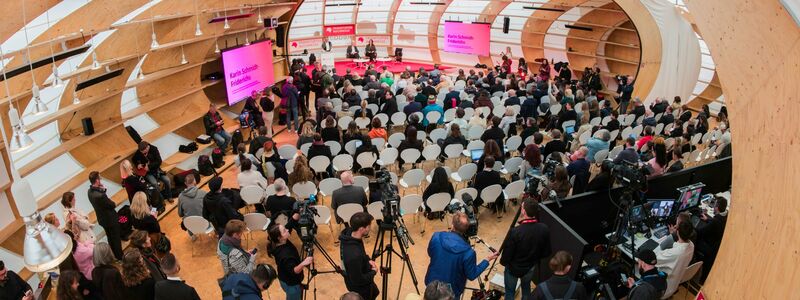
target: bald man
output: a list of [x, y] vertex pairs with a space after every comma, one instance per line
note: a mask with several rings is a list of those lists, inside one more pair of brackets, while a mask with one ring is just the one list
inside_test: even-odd
[[570, 156], [571, 162], [567, 167], [568, 177], [576, 176], [573, 185], [573, 190], [572, 194], [574, 195], [585, 192], [588, 183], [590, 175], [589, 171], [590, 167], [590, 163], [586, 157], [589, 151], [587, 147], [583, 146]]
[[[340, 205], [351, 203], [361, 204], [364, 208], [368, 203], [368, 199], [365, 190], [361, 187], [353, 185], [354, 181], [353, 175], [351, 171], [345, 171], [340, 176], [343, 186], [332, 193], [332, 207], [335, 212]], [[337, 223], [342, 223], [342, 219], [337, 214], [336, 217]]]

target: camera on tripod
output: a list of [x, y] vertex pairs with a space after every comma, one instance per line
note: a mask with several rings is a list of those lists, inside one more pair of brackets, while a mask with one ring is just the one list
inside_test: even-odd
[[463, 212], [467, 217], [469, 226], [467, 231], [465, 234], [467, 238], [472, 237], [477, 235], [478, 231], [478, 221], [476, 215], [474, 211], [474, 200], [470, 194], [466, 193], [462, 193], [462, 201], [456, 201], [448, 205], [445, 209], [448, 213]]
[[555, 170], [557, 166], [561, 165], [562, 163], [556, 160], [549, 158], [543, 163], [542, 174], [545, 176], [549, 179], [550, 179], [554, 178], [555, 174]]
[[383, 204], [382, 215], [383, 213], [383, 220], [380, 226], [391, 228], [396, 228], [396, 233], [403, 247], [408, 248], [409, 243], [414, 244], [403, 221], [400, 206], [400, 195], [399, 197], [397, 186], [391, 183], [392, 182], [391, 175], [384, 167], [376, 171], [374, 182], [370, 185], [377, 185], [381, 195], [381, 200]]
[[309, 199], [305, 201], [298, 202], [296, 210], [299, 215], [299, 219], [297, 223], [298, 234], [303, 244], [304, 248], [310, 256], [313, 250], [313, 245], [317, 231], [317, 225], [313, 217], [319, 215], [316, 209], [312, 206], [316, 201], [316, 196], [312, 195]]
[[643, 190], [647, 188], [647, 176], [651, 172], [645, 167], [641, 167], [637, 164], [628, 162], [623, 160], [620, 164], [614, 164], [611, 160], [607, 160], [602, 163], [605, 164], [610, 164], [611, 173], [620, 184], [625, 188], [631, 191]]

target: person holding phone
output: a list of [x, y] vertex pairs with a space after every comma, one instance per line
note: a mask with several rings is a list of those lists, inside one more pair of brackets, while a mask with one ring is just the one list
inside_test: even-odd
[[257, 248], [247, 251], [242, 248], [241, 243], [241, 237], [246, 229], [245, 221], [234, 219], [227, 222], [224, 235], [220, 238], [217, 249], [217, 254], [221, 262], [225, 274], [238, 273], [245, 273], [249, 274], [256, 266], [255, 262], [256, 258]]
[[0, 259], [0, 299], [12, 299], [33, 300], [34, 298], [32, 290], [29, 284], [13, 271], [6, 269], [4, 262]]

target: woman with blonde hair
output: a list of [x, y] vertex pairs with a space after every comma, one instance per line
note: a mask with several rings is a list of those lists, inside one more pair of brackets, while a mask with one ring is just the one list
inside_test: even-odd
[[[133, 200], [131, 203], [131, 210], [132, 218], [131, 223], [133, 228], [139, 230], [147, 232], [152, 240], [152, 245], [157, 245], [161, 240], [163, 234], [161, 230], [160, 225], [156, 217], [156, 212], [147, 204], [146, 195], [142, 192], [137, 192], [134, 196]], [[158, 253], [161, 254], [166, 254], [170, 250], [163, 251], [164, 249]]]
[[309, 181], [313, 181], [315, 177], [313, 172], [309, 166], [307, 158], [303, 155], [299, 155], [295, 158], [295, 162], [292, 173], [288, 177], [288, 183], [290, 187], [297, 183]]
[[93, 243], [95, 240], [93, 229], [94, 225], [89, 220], [88, 216], [76, 207], [76, 202], [74, 193], [70, 192], [65, 192], [62, 197], [61, 203], [63, 207], [63, 212], [64, 220], [69, 224], [71, 224], [70, 230], [73, 231], [76, 240], [80, 242], [86, 242]]
[[316, 122], [312, 120], [306, 120], [301, 125], [301, 130], [300, 135], [298, 138], [296, 147], [299, 149], [303, 144], [308, 143], [313, 143], [313, 137], [315, 133]]
[[122, 272], [121, 276], [123, 284], [125, 288], [124, 294], [128, 300], [148, 300], [155, 299], [155, 281], [151, 275], [146, 265], [143, 257], [140, 251], [136, 249], [129, 249], [124, 255], [122, 261]]
[[590, 114], [587, 112], [583, 113], [580, 119], [580, 126], [577, 130], [575, 134], [575, 138], [572, 143], [570, 148], [570, 152], [576, 151], [582, 145], [579, 141], [578, 138], [587, 131], [591, 131], [593, 127], [590, 123]]
[[122, 185], [125, 189], [129, 200], [134, 198], [133, 197], [136, 192], [144, 192], [147, 187], [144, 177], [136, 174], [130, 161], [126, 159], [120, 163], [120, 176], [122, 179]]

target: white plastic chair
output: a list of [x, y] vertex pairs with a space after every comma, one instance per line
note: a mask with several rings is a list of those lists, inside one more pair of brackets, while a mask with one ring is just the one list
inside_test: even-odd
[[457, 183], [465, 183], [471, 179], [475, 175], [477, 171], [477, 165], [474, 163], [470, 163], [463, 165], [459, 168], [457, 172], [451, 174], [451, 178]]
[[361, 168], [364, 169], [366, 168], [371, 169], [373, 168], [373, 165], [377, 159], [377, 158], [374, 153], [370, 152], [364, 152], [359, 154], [356, 158], [356, 160]]
[[385, 147], [386, 142], [384, 139], [384, 138], [379, 137], [377, 138], [373, 138], [371, 139], [371, 143], [380, 151], [384, 149]]
[[426, 162], [435, 162], [438, 158], [441, 153], [441, 147], [437, 144], [432, 144], [425, 147], [422, 152], [422, 156], [425, 158]]
[[447, 123], [451, 122], [456, 116], [456, 110], [455, 108], [451, 108], [447, 110], [446, 110], [444, 114], [444, 121]]
[[417, 215], [421, 206], [422, 206], [423, 200], [421, 196], [417, 194], [407, 195], [402, 197], [400, 201], [401, 213], [404, 216], [409, 214], [413, 214]]
[[597, 126], [600, 125], [602, 119], [600, 117], [596, 117], [590, 120], [590, 124], [593, 126]]
[[505, 162], [504, 167], [506, 174], [514, 174], [518, 172], [520, 168], [523, 161], [523, 157], [512, 157]]
[[367, 193], [369, 190], [369, 178], [365, 176], [354, 176], [354, 181], [353, 185], [355, 186], [362, 187]]
[[382, 220], [383, 218], [383, 210], [384, 206], [383, 202], [378, 201], [376, 202], [370, 203], [367, 207], [367, 212], [376, 220]]
[[374, 116], [380, 120], [381, 124], [381, 126], [385, 126], [384, 127], [387, 125], [390, 118], [387, 114], [383, 113], [381, 113]]
[[579, 137], [579, 141], [580, 145], [585, 145], [588, 141], [591, 136], [592, 133], [591, 130], [585, 130]]
[[425, 175], [423, 169], [414, 169], [407, 171], [399, 181], [399, 185], [406, 189], [413, 187], [417, 187], [419, 189], [421, 186], [422, 181]]
[[[331, 196], [333, 192], [337, 189], [341, 188], [343, 185], [339, 178], [326, 178], [319, 182], [318, 186], [319, 188], [319, 193], [322, 195], [321, 200], [324, 200], [324, 197]], [[320, 201], [323, 202], [325, 201]]]
[[420, 151], [416, 149], [404, 149], [400, 154], [400, 156], [403, 160], [404, 164], [414, 164], [418, 160], [421, 155]]
[[609, 153], [608, 158], [613, 159], [615, 159], [619, 153], [623, 150], [623, 146], [621, 145], [616, 145]]
[[399, 132], [393, 134], [389, 136], [389, 139], [388, 143], [394, 148], [398, 148], [401, 143], [405, 138], [405, 137], [404, 133]]
[[425, 116], [426, 120], [430, 123], [428, 124], [437, 124], [442, 115], [437, 111], [429, 111]]
[[[425, 205], [429, 208], [431, 213], [444, 212], [444, 210], [451, 201], [450, 194], [448, 193], [437, 193], [432, 195], [425, 201]], [[421, 233], [424, 233], [426, 231], [427, 219], [423, 219], [423, 225], [421, 229]]]
[[284, 159], [289, 160], [293, 159], [296, 154], [298, 149], [293, 145], [288, 144], [286, 145], [280, 146], [278, 149], [278, 153], [281, 158]]
[[371, 121], [371, 119], [369, 118], [363, 117], [359, 117], [355, 119], [356, 125], [357, 125], [359, 129], [366, 129], [369, 125]]
[[345, 154], [340, 154], [336, 156], [335, 156], [333, 160], [333, 166], [334, 170], [338, 172], [347, 170], [351, 170], [353, 165], [353, 158], [351, 155]]
[[468, 188], [463, 188], [459, 190], [455, 193], [453, 201], [454, 200], [461, 201], [463, 204], [463, 196], [465, 193], [471, 196], [473, 200], [477, 198], [478, 194], [478, 193], [477, 189], [470, 187], [466, 187]]
[[315, 205], [311, 207], [314, 207], [318, 214], [314, 214], [314, 220], [317, 225], [328, 225], [331, 232], [332, 237], [333, 235], [333, 229], [331, 226], [331, 210], [329, 207], [322, 205]]
[[312, 195], [317, 195], [317, 190], [316, 186], [314, 182], [308, 181], [303, 181], [305, 182], [295, 183], [292, 187], [292, 191], [298, 199], [305, 199]]
[[[495, 203], [497, 199], [503, 191], [502, 187], [498, 184], [494, 184], [487, 187], [480, 191], [480, 197], [483, 201], [484, 206], [488, 206], [490, 204]], [[496, 211], [500, 211], [499, 207]]]
[[288, 174], [290, 174], [292, 173], [294, 168], [293, 168], [295, 164], [296, 163], [294, 159], [290, 159], [286, 162], [285, 167], [285, 168]]
[[440, 140], [441, 140], [445, 139], [447, 135], [447, 131], [443, 128], [437, 128], [433, 130], [432, 130], [429, 135], [429, 140], [430, 138], [431, 142], [436, 143]]
[[605, 149], [603, 149], [601, 150], [596, 152], [594, 156], [594, 162], [599, 164], [600, 163], [607, 158], [609, 154], [609, 150]]
[[335, 156], [338, 155], [341, 151], [341, 145], [339, 142], [335, 141], [328, 141], [324, 143], [324, 144], [330, 148], [331, 154]]
[[250, 238], [247, 240], [247, 245], [249, 245], [249, 240], [252, 239], [252, 231], [263, 231], [265, 232], [270, 224], [270, 219], [265, 215], [261, 213], [249, 213], [244, 216], [244, 221], [248, 230], [250, 234]]
[[517, 199], [521, 197], [524, 191], [524, 180], [520, 179], [520, 180], [515, 181], [508, 184], [504, 189], [505, 198], [508, 199]]
[[505, 145], [509, 153], [517, 150], [521, 144], [522, 140], [521, 136], [517, 135], [516, 135], [509, 137], [506, 141]]
[[567, 132], [566, 128], [573, 127], [574, 127], [576, 122], [573, 120], [569, 120], [562, 123], [562, 132]]
[[356, 213], [359, 212], [364, 212], [364, 207], [359, 204], [353, 203], [346, 203], [348, 204], [343, 204], [339, 206], [336, 210], [336, 215], [344, 221], [342, 222], [349, 223], [350, 218]]
[[405, 122], [407, 118], [404, 112], [397, 112], [393, 114], [392, 113], [391, 120], [394, 126], [401, 126], [405, 125]]
[[[308, 156], [308, 152], [312, 143], [306, 143], [302, 145], [301, 144], [300, 150], [303, 155]], [[258, 157], [262, 157], [260, 156], [255, 156]], [[262, 153], [263, 155], [263, 152]]]
[[[200, 236], [205, 235], [207, 236], [213, 232], [214, 232], [214, 227], [210, 223], [210, 222], [201, 216], [189, 216], [184, 218], [183, 219], [183, 224], [189, 232], [190, 232], [195, 236]], [[191, 242], [192, 252], [192, 256], [194, 256], [194, 242]]]
[[323, 173], [327, 174], [327, 169], [330, 165], [331, 162], [329, 158], [325, 156], [316, 156], [312, 158], [309, 162], [309, 165], [312, 170], [316, 173]]
[[252, 185], [250, 186], [246, 186], [241, 188], [240, 192], [240, 196], [244, 202], [248, 205], [259, 205], [264, 198], [264, 188], [256, 185]]
[[471, 126], [469, 129], [468, 134], [467, 136], [469, 140], [477, 140], [481, 137], [485, 130], [485, 128], [478, 126]]
[[379, 158], [376, 162], [379, 166], [386, 167], [395, 164], [397, 158], [399, 154], [397, 148], [384, 148], [379, 154]]
[[353, 118], [349, 116], [346, 115], [339, 118], [338, 122], [338, 127], [342, 129], [343, 130], [347, 130], [347, 128], [349, 125], [349, 123], [353, 121]]
[[350, 155], [355, 155], [356, 149], [357, 149], [356, 144], [357, 140], [350, 140], [352, 141], [348, 141], [345, 145], [345, 151]]

